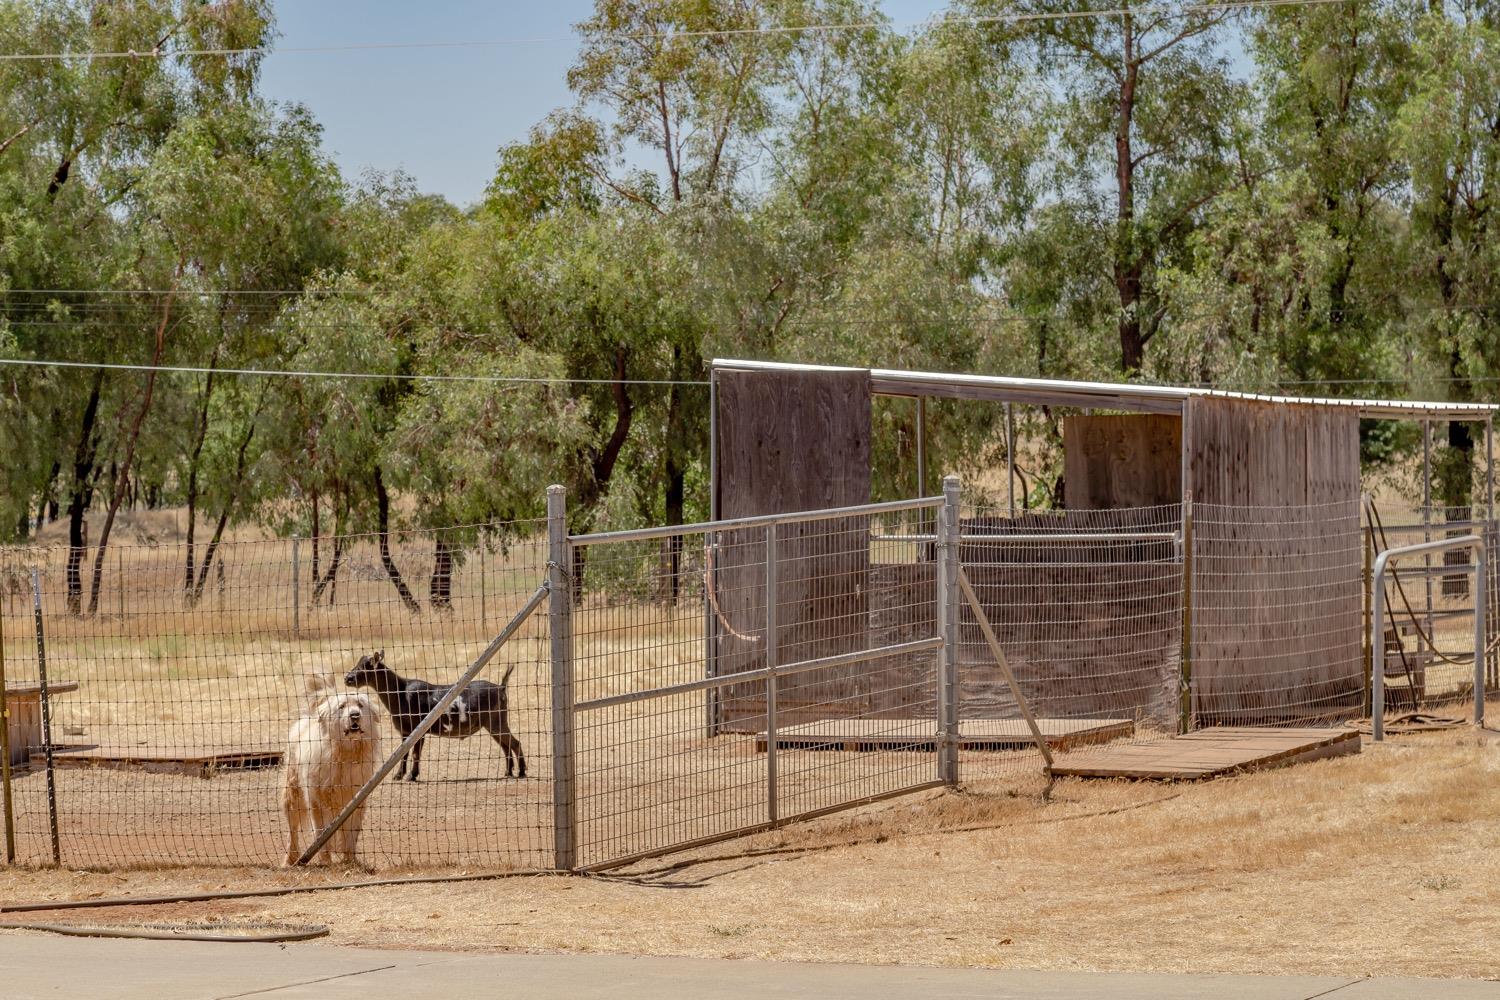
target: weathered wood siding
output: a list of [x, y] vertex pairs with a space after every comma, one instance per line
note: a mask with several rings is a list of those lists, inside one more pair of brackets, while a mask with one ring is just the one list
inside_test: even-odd
[[1089, 510], [1156, 506], [1181, 502], [1181, 421], [1179, 417], [1148, 414], [1078, 415], [1064, 417], [1065, 495], [1068, 509]]
[[1200, 724], [1269, 724], [1338, 717], [1358, 710], [1362, 689], [1362, 573], [1358, 415], [1351, 409], [1208, 398], [1191, 400], [1188, 461], [1194, 498], [1193, 681], [1195, 710]]
[[[761, 373], [724, 370], [718, 376], [718, 508], [721, 519], [858, 505], [870, 502], [871, 397], [868, 371]], [[869, 527], [865, 518], [839, 519], [778, 527], [778, 660], [786, 663], [865, 648], [868, 635]], [[717, 564], [718, 599], [725, 620], [744, 636], [761, 637], [765, 626], [765, 535], [760, 529], [722, 533]], [[861, 664], [787, 678], [780, 684], [778, 703], [785, 722], [796, 722], [856, 713], [853, 693], [860, 685]], [[733, 728], [755, 727], [764, 715], [764, 684], [727, 687], [720, 704], [720, 722]], [[720, 675], [756, 669], [765, 665], [765, 641], [748, 641], [718, 628], [716, 668]]]

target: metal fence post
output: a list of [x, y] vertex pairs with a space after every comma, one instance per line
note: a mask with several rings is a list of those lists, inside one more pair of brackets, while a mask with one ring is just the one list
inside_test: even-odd
[[1371, 605], [1374, 534], [1369, 514], [1370, 496], [1364, 493], [1361, 499], [1361, 510], [1363, 518], [1367, 523], [1361, 531], [1362, 571], [1362, 656], [1364, 666], [1361, 672], [1363, 684], [1362, 699], [1362, 710], [1368, 713], [1372, 704], [1371, 677], [1370, 668], [1373, 661], [1371, 655], [1371, 633], [1370, 626], [1372, 611]]
[[1194, 710], [1192, 679], [1194, 530], [1193, 498], [1190, 491], [1184, 493], [1182, 508], [1182, 610], [1180, 664], [1180, 709], [1179, 732], [1184, 734], [1191, 731]]
[[294, 636], [300, 636], [300, 535], [293, 534], [292, 539], [291, 575], [293, 628]]
[[3, 617], [3, 610], [0, 610], [0, 790], [3, 794], [3, 802], [6, 864], [13, 864], [15, 860], [15, 835], [9, 729], [9, 709], [7, 701]]
[[767, 743], [766, 744], [768, 820], [773, 825], [779, 822], [778, 751], [777, 701], [778, 617], [777, 526], [772, 524], [765, 528], [765, 642]]
[[35, 630], [37, 647], [43, 746], [45, 757], [48, 815], [53, 865], [60, 865], [60, 847], [56, 798], [54, 756], [51, 734], [51, 715], [49, 683], [46, 662], [44, 629], [39, 570], [33, 566], [31, 573]]
[[959, 709], [958, 686], [960, 594], [958, 580], [960, 565], [960, 514], [961, 490], [959, 477], [948, 476], [943, 479], [943, 502], [937, 527], [937, 583], [936, 606], [943, 643], [938, 652], [939, 684], [938, 723], [941, 734], [938, 778], [952, 787], [959, 784]]
[[572, 614], [573, 587], [570, 578], [573, 563], [566, 518], [566, 489], [554, 484], [547, 489], [548, 550], [548, 579], [551, 586], [549, 609], [551, 680], [551, 711], [553, 746], [553, 805], [554, 867], [561, 871], [573, 870], [577, 865], [573, 651]]
[[1476, 561], [1474, 595], [1475, 618], [1474, 625], [1474, 724], [1481, 727], [1484, 721], [1486, 688], [1487, 616], [1488, 582], [1487, 578], [1489, 554], [1486, 544], [1482, 541], [1474, 547]]

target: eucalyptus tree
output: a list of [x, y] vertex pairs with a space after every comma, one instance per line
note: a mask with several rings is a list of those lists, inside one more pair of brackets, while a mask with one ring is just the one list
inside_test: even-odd
[[[5, 156], [2, 214], [15, 225], [3, 251], [7, 288], [30, 307], [10, 320], [11, 350], [24, 357], [68, 360], [160, 361], [171, 318], [164, 298], [109, 294], [119, 289], [169, 289], [180, 267], [157, 257], [149, 239], [142, 245], [129, 201], [155, 153], [184, 118], [202, 110], [242, 102], [253, 90], [261, 46], [272, 31], [269, 0], [226, 0], [208, 6], [191, 0], [24, 0], [0, 8], [0, 45], [5, 51], [35, 53], [48, 57], [0, 64], [0, 155]], [[150, 389], [139, 379], [110, 378], [98, 371], [31, 378], [14, 376], [19, 391], [42, 397], [29, 408], [53, 427], [54, 454], [38, 463], [48, 470], [31, 490], [66, 495], [69, 521], [68, 605], [75, 612], [82, 608], [81, 566], [86, 548], [84, 516], [93, 500], [101, 469], [116, 462], [107, 449], [130, 446], [149, 407]], [[186, 57], [179, 50], [211, 47], [252, 51], [229, 57]], [[142, 53], [123, 57], [52, 56], [73, 52]]]
[[[1403, 257], [1410, 269], [1410, 286], [1423, 290], [1407, 304], [1406, 336], [1443, 382], [1442, 389], [1453, 399], [1470, 400], [1488, 395], [1475, 383], [1500, 375], [1500, 260], [1493, 217], [1500, 191], [1500, 7], [1479, 1], [1455, 6], [1435, 4], [1416, 25], [1412, 49], [1412, 83], [1395, 118], [1394, 140], [1408, 179], [1411, 202]], [[1439, 467], [1440, 501], [1463, 517], [1471, 501], [1474, 438], [1466, 424], [1449, 423], [1449, 446]]]
[[[1110, 283], [1120, 372], [1138, 373], [1146, 362], [1146, 348], [1168, 318], [1171, 307], [1158, 283], [1158, 269], [1178, 251], [1207, 206], [1237, 182], [1226, 152], [1242, 90], [1220, 43], [1221, 30], [1233, 14], [1232, 5], [1168, 4], [1137, 0], [1122, 5], [1118, 16], [1094, 16], [1082, 1], [991, 3], [981, 0], [964, 8], [976, 14], [999, 18], [988, 31], [1008, 74], [1038, 73], [1051, 95], [1045, 106], [1052, 121], [1049, 194], [1070, 218], [1066, 228], [1087, 233], [1103, 249], [1092, 266]], [[1062, 291], [1097, 288], [1096, 274], [1077, 275]]]
[[1410, 88], [1412, 27], [1417, 16], [1408, 5], [1376, 2], [1267, 10], [1255, 24], [1251, 49], [1259, 71], [1257, 86], [1265, 112], [1261, 136], [1278, 176], [1276, 207], [1290, 214], [1287, 230], [1294, 240], [1283, 253], [1301, 264], [1289, 273], [1280, 296], [1282, 320], [1279, 351], [1285, 375], [1305, 388], [1315, 388], [1318, 381], [1376, 377], [1387, 373], [1382, 350], [1388, 343], [1384, 318], [1398, 314], [1402, 285], [1394, 269], [1401, 210], [1399, 203], [1407, 178], [1392, 125]]

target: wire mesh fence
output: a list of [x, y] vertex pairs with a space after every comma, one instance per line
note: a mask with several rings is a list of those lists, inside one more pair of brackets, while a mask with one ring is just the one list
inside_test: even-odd
[[[88, 615], [94, 552], [81, 562], [64, 547], [7, 551], [3, 619], [7, 693], [11, 716], [18, 861], [39, 862], [51, 859], [42, 731], [40, 666], [46, 662], [59, 856], [69, 864], [264, 864], [281, 862], [289, 839], [282, 787], [296, 757], [314, 754], [309, 740], [337, 744], [348, 733], [292, 728], [330, 695], [342, 703], [346, 675], [361, 657], [379, 651], [397, 675], [442, 683], [458, 674], [542, 579], [545, 547], [540, 523], [520, 523], [414, 534], [323, 538], [315, 551], [309, 540], [227, 542], [217, 547], [202, 594], [188, 585], [185, 545], [111, 545], [102, 564], [97, 612]], [[549, 689], [546, 619], [538, 616], [504, 651], [487, 675], [497, 681], [509, 671], [507, 724], [526, 751], [530, 779], [506, 780], [505, 753], [482, 732], [470, 739], [450, 739], [474, 728], [456, 717], [427, 741], [420, 782], [388, 782], [369, 800], [358, 846], [361, 859], [383, 866], [449, 864], [531, 867], [550, 864]], [[361, 735], [365, 751], [382, 756], [401, 741], [388, 707], [394, 692], [365, 686]], [[321, 677], [330, 689], [313, 696], [307, 678]], [[324, 784], [353, 781], [348, 771]]]
[[1364, 568], [1360, 501], [1290, 507], [1192, 505], [1193, 560], [1191, 681], [1196, 726], [1291, 726], [1325, 724], [1360, 714], [1366, 689], [1363, 660]]
[[[1060, 751], [1121, 741], [1140, 742], [1177, 732], [1181, 708], [1183, 596], [1183, 556], [1180, 505], [1109, 510], [1009, 512], [1007, 508], [973, 507], [962, 523], [962, 565], [1020, 688], [1051, 747]], [[961, 607], [958, 651], [961, 728], [965, 732], [964, 774], [992, 774], [1037, 767], [1037, 753], [1028, 731], [1019, 724], [1020, 709], [981, 630], [974, 608]]]
[[657, 533], [575, 537], [575, 608], [573, 613], [578, 865], [590, 867], [755, 829], [937, 782], [937, 626], [930, 573], [924, 595], [880, 586], [871, 558], [874, 528], [931, 533], [936, 500], [899, 510], [792, 516], [765, 523], [688, 526], [668, 536]]
[[[357, 814], [359, 859], [375, 866], [601, 867], [965, 778], [1014, 776], [1041, 766], [1022, 700], [1055, 753], [1153, 740], [1198, 727], [1335, 725], [1368, 709], [1366, 580], [1372, 555], [1401, 537], [1495, 528], [1406, 511], [1366, 520], [1358, 503], [1272, 508], [1177, 505], [1117, 510], [1020, 512], [958, 507], [956, 497], [570, 538], [561, 504], [549, 520], [380, 536], [227, 542], [189, 558], [184, 544], [111, 546], [102, 563], [53, 546], [0, 550], [1, 608], [19, 863], [93, 865], [188, 864], [268, 865], [290, 860], [288, 786], [309, 809], [300, 849], [338, 808], [315, 803], [308, 789], [335, 789], [345, 802], [522, 608], [539, 606], [451, 707], [430, 712], [432, 728]], [[1472, 594], [1438, 558], [1406, 564], [1389, 578], [1386, 673], [1392, 710], [1472, 695]], [[349, 763], [317, 770], [318, 752], [342, 741], [358, 745]]]

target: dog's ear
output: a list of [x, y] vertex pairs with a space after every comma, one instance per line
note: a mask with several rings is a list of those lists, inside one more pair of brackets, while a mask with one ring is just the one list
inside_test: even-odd
[[305, 692], [309, 707], [314, 709], [335, 690], [334, 686], [327, 678], [320, 674], [308, 674], [305, 683]]

